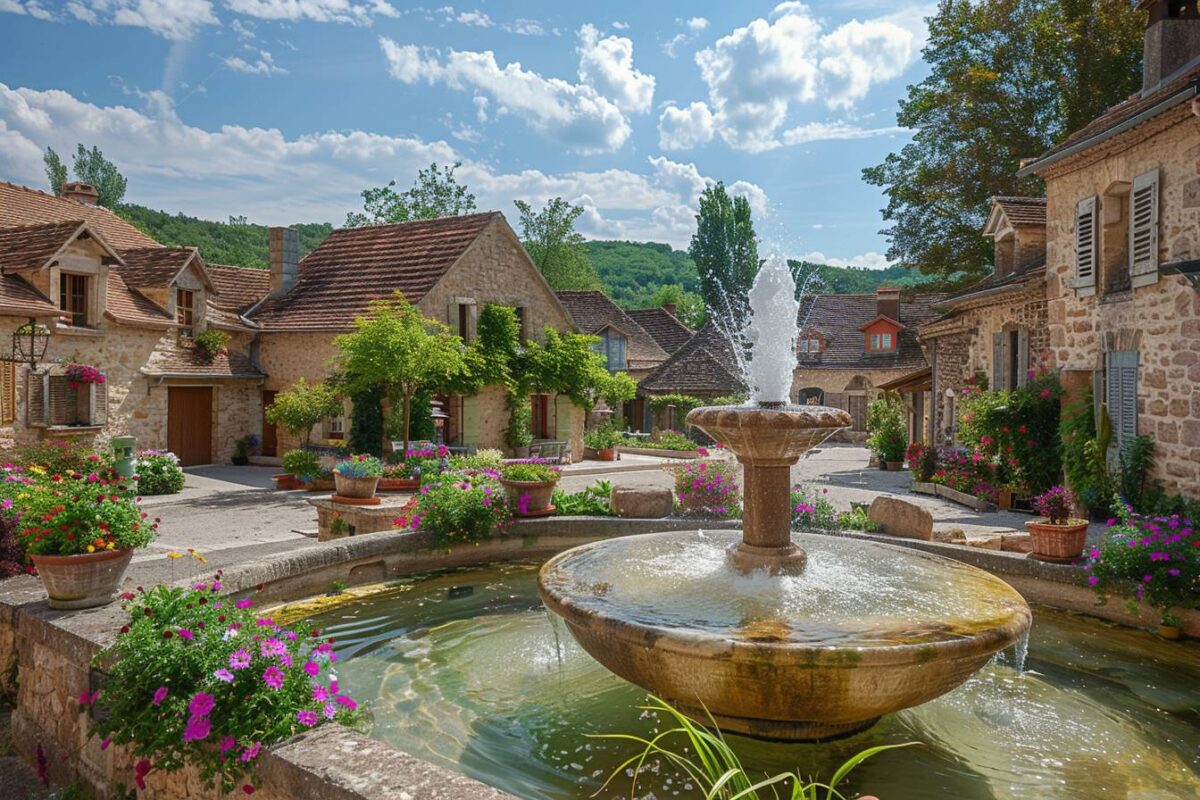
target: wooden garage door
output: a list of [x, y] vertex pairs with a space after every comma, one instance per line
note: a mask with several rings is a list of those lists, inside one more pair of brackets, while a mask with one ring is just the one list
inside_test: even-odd
[[180, 458], [184, 466], [212, 463], [212, 387], [168, 387], [168, 448]]

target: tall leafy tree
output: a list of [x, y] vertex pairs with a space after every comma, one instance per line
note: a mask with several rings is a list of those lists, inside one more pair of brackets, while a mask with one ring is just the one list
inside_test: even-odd
[[699, 272], [700, 294], [709, 313], [743, 315], [747, 296], [759, 267], [756, 236], [754, 231], [750, 206], [747, 198], [730, 196], [722, 181], [703, 190], [699, 200], [699, 211], [696, 216], [697, 228], [691, 239], [689, 253]]
[[342, 402], [337, 392], [328, 382], [309, 383], [301, 376], [294, 385], [276, 394], [273, 403], [265, 409], [266, 422], [281, 426], [305, 445], [310, 442], [312, 428], [325, 419], [342, 414]]
[[47, 147], [43, 157], [47, 179], [50, 191], [56, 195], [61, 194], [63, 184], [67, 179], [67, 168], [57, 153], [52, 148]]
[[652, 308], [667, 305], [674, 305], [676, 315], [680, 321], [694, 330], [698, 330], [704, 323], [706, 312], [703, 298], [698, 293], [685, 291], [681, 284], [668, 284], [658, 287], [650, 296], [648, 306]]
[[574, 230], [574, 223], [583, 212], [583, 208], [569, 203], [560, 197], [550, 199], [543, 209], [535, 212], [529, 204], [520, 200], [514, 201], [519, 213], [523, 243], [528, 253], [551, 287], [556, 290], [579, 290], [600, 289], [600, 283], [588, 255], [582, 235]]
[[364, 205], [363, 211], [348, 214], [346, 222], [347, 228], [467, 214], [476, 211], [476, 199], [466, 186], [458, 182], [454, 172], [462, 165], [459, 161], [448, 167], [440, 167], [435, 161], [426, 169], [419, 170], [413, 186], [404, 192], [396, 192], [394, 179], [384, 186], [367, 189], [361, 193]]
[[[121, 205], [127, 188], [127, 180], [120, 172], [114, 163], [106, 159], [98, 147], [94, 146], [89, 150], [82, 144], [78, 144], [73, 158], [72, 169], [75, 180], [90, 184], [98, 191], [98, 204], [107, 208], [116, 209]], [[67, 180], [67, 170], [59, 155], [52, 148], [47, 147], [43, 157], [49, 188], [55, 194], [61, 194], [62, 183]]]
[[891, 226], [882, 231], [889, 239], [888, 258], [945, 282], [966, 281], [987, 273], [993, 249], [979, 234], [993, 195], [1041, 195], [1044, 190], [1037, 178], [1017, 178], [1020, 158], [1037, 155], [1139, 88], [1143, 21], [1128, 0], [941, 0], [929, 24], [929, 40], [923, 53], [931, 74], [911, 89], [900, 105], [897, 123], [915, 131], [912, 141], [879, 165], [863, 170], [866, 182], [883, 188], [889, 200], [882, 216]]

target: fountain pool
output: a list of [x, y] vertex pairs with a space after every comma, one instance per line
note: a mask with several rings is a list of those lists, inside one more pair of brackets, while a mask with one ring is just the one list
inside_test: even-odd
[[[772, 773], [790, 769], [825, 778], [846, 758], [871, 745], [916, 741], [920, 746], [875, 756], [853, 772], [845, 793], [873, 793], [890, 800], [942, 797], [964, 800], [1093, 800], [1107, 797], [1167, 800], [1200, 798], [1200, 696], [1194, 687], [1200, 645], [1165, 643], [1148, 634], [1058, 612], [1037, 610], [1023, 674], [1012, 668], [1012, 651], [989, 663], [958, 688], [924, 705], [892, 714], [864, 733], [824, 744], [789, 744], [732, 736], [730, 741], [750, 768]], [[536, 586], [537, 565], [511, 564], [418, 577], [322, 614], [313, 621], [338, 641], [340, 683], [369, 705], [374, 737], [415, 755], [469, 775], [524, 798], [583, 800], [598, 790], [611, 770], [632, 753], [632, 745], [586, 738], [592, 733], [650, 733], [657, 721], [636, 710], [645, 693], [611, 673], [584, 652], [541, 605]], [[696, 797], [682, 776], [657, 768], [644, 775], [637, 798]], [[630, 782], [624, 777], [599, 796], [605, 800], [630, 796]]]

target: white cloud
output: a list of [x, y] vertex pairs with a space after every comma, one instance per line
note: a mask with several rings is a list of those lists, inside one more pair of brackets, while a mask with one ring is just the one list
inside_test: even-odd
[[348, 0], [225, 0], [226, 6], [234, 12], [259, 19], [274, 20], [330, 22], [366, 26], [371, 24], [373, 15], [394, 17], [399, 14], [386, 0], [371, 0], [369, 5], [352, 3]]
[[780, 138], [783, 145], [799, 145], [817, 141], [838, 140], [851, 140], [869, 138], [882, 135], [905, 134], [909, 130], [896, 126], [889, 126], [874, 128], [864, 128], [844, 122], [835, 122], [829, 123], [813, 122], [797, 126], [783, 132]]
[[611, 23], [611, 27], [616, 30], [626, 30], [630, 28], [629, 24], [623, 21], [614, 21]]
[[581, 153], [611, 152], [623, 145], [630, 133], [630, 125], [615, 102], [599, 94], [589, 85], [572, 83], [556, 78], [546, 78], [513, 62], [500, 68], [492, 51], [476, 52], [451, 50], [443, 57], [440, 51], [430, 48], [399, 44], [385, 37], [379, 37], [379, 43], [388, 62], [390, 76], [405, 83], [443, 84], [453, 89], [487, 94], [494, 103], [497, 113], [511, 113], [520, 117], [533, 129]]
[[601, 38], [598, 30], [589, 23], [580, 27], [578, 52], [580, 57], [578, 73], [581, 83], [592, 87], [599, 95], [612, 99], [621, 110], [633, 112], [645, 112], [651, 108], [655, 86], [655, 77], [633, 68], [633, 42], [626, 37], [610, 36]]
[[667, 151], [690, 149], [711, 141], [714, 135], [714, 118], [706, 103], [697, 101], [684, 108], [669, 104], [664, 107], [658, 123], [659, 141], [660, 148]]
[[874, 251], [869, 251], [865, 253], [847, 258], [830, 257], [819, 251], [811, 251], [798, 256], [798, 260], [824, 264], [840, 267], [856, 267], [876, 270], [885, 269], [893, 264], [884, 255]]
[[201, 27], [221, 24], [214, 13], [213, 4], [208, 0], [100, 0], [84, 0], [90, 9], [110, 24], [143, 27], [165, 38], [173, 40], [189, 40]]
[[259, 50], [257, 59], [251, 63], [239, 57], [227, 57], [222, 60], [225, 66], [232, 70], [249, 74], [269, 76], [273, 75], [286, 74], [287, 70], [275, 64], [271, 52], [264, 50]]
[[705, 30], [709, 25], [709, 21], [703, 17], [692, 17], [686, 21], [685, 25], [690, 31], [699, 32]]
[[678, 18], [674, 21], [684, 29], [679, 32], [662, 44], [663, 51], [671, 58], [676, 58], [682, 47], [691, 42], [703, 31], [709, 26], [709, 22], [706, 18], [697, 16], [686, 19]]
[[[771, 21], [759, 18], [717, 40], [716, 44], [697, 53], [696, 62], [709, 91], [709, 104], [714, 114], [718, 133], [731, 147], [756, 153], [780, 146], [779, 133], [793, 108], [822, 99], [829, 108], [850, 109], [876, 84], [899, 76], [916, 58], [915, 35], [911, 29], [888, 19], [848, 22], [827, 33], [802, 3], [786, 2], [776, 7]], [[792, 138], [802, 141], [804, 125]]]
[[[277, 129], [249, 128], [228, 123], [209, 130], [187, 124], [178, 116], [169, 97], [159, 91], [144, 94], [145, 108], [94, 105], [57, 90], [12, 89], [0, 82], [0, 176], [36, 187], [44, 184], [43, 149], [48, 144], [63, 153], [82, 140], [99, 146], [130, 181], [130, 201], [215, 220], [242, 213], [259, 223], [274, 224], [323, 219], [340, 225], [348, 211], [360, 207], [360, 190], [395, 180], [405, 186], [433, 160], [443, 164], [463, 161], [457, 175], [477, 195], [480, 208], [499, 209], [512, 218], [514, 198], [540, 206], [555, 195], [586, 206], [586, 219], [579, 224], [583, 235], [664, 241], [683, 248], [692, 233], [698, 192], [714, 181], [690, 165], [659, 157], [649, 160], [644, 171], [616, 169], [548, 174], [538, 170], [499, 172], [490, 165], [464, 158], [449, 144], [352, 130], [317, 132], [288, 139]], [[760, 188], [736, 183], [731, 189], [751, 197], [753, 203], [766, 203]]]
[[42, 6], [38, 0], [0, 0], [0, 13], [4, 12], [30, 16], [40, 20], [49, 21], [58, 21], [56, 16]]
[[[71, 0], [66, 7], [68, 12], [75, 18], [80, 21], [93, 25], [97, 24], [99, 20], [96, 14], [91, 9], [86, 7], [82, 3]], [[4, 2], [0, 2], [1, 7]]]
[[236, 18], [230, 25], [230, 29], [240, 38], [247, 40], [253, 40], [256, 36], [253, 23], [246, 22]]
[[541, 23], [536, 20], [520, 18], [511, 22], [501, 23], [502, 30], [514, 34], [532, 36], [539, 36], [544, 35], [545, 31]]
[[489, 15], [481, 11], [476, 10], [460, 12], [456, 17], [455, 20], [461, 24], [472, 26], [489, 28], [495, 25]]

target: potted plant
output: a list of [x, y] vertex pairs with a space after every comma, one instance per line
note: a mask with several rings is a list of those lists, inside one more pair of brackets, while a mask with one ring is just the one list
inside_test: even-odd
[[509, 500], [509, 505], [515, 509], [518, 516], [526, 517], [548, 515], [554, 511], [551, 501], [554, 489], [560, 477], [558, 468], [534, 461], [522, 461], [504, 465], [500, 471], [500, 483], [505, 487]]
[[898, 396], [893, 393], [885, 393], [868, 405], [868, 414], [867, 425], [870, 435], [867, 442], [872, 451], [878, 455], [880, 467], [892, 471], [901, 471], [907, 446], [907, 427], [904, 407]]
[[1182, 619], [1169, 611], [1163, 611], [1160, 622], [1157, 628], [1158, 635], [1163, 638], [1170, 640], [1179, 640], [1182, 636]]
[[1075, 560], [1081, 555], [1086, 541], [1088, 521], [1071, 517], [1075, 504], [1074, 496], [1068, 488], [1055, 486], [1043, 494], [1033, 498], [1032, 503], [1036, 512], [1046, 519], [1026, 522], [1026, 528], [1031, 533], [1033, 557], [1043, 560], [1067, 563]]
[[619, 446], [624, 438], [619, 430], [613, 424], [605, 423], [584, 434], [584, 442], [585, 446], [595, 451], [597, 460], [604, 461], [615, 461], [618, 444]]
[[108, 466], [99, 466], [90, 473], [55, 474], [43, 480], [31, 480], [33, 490], [18, 494], [15, 507], [20, 515], [20, 536], [50, 598], [49, 606], [59, 609], [76, 609], [97, 607], [111, 602], [135, 550], [148, 544], [157, 529], [157, 523], [149, 521], [139, 508], [130, 483]]
[[282, 459], [284, 474], [274, 476], [277, 488], [282, 490], [301, 489], [320, 471], [318, 455], [308, 450], [298, 449], [285, 453]]
[[444, 445], [411, 448], [402, 454], [394, 453], [389, 455], [388, 460], [392, 462], [384, 465], [382, 476], [377, 491], [411, 491], [420, 487], [424, 477], [441, 473], [443, 469], [443, 461], [449, 459], [449, 449]]
[[310, 476], [303, 487], [306, 491], [315, 492], [335, 491], [335, 477], [331, 468], [325, 467], [318, 467], [316, 473]]
[[259, 438], [253, 434], [248, 434], [234, 441], [235, 450], [232, 460], [233, 465], [244, 466], [248, 464], [250, 455], [259, 447]]
[[374, 497], [378, 484], [383, 472], [383, 465], [379, 458], [368, 454], [358, 454], [339, 461], [333, 472], [336, 492], [339, 497], [355, 499], [369, 499]]

